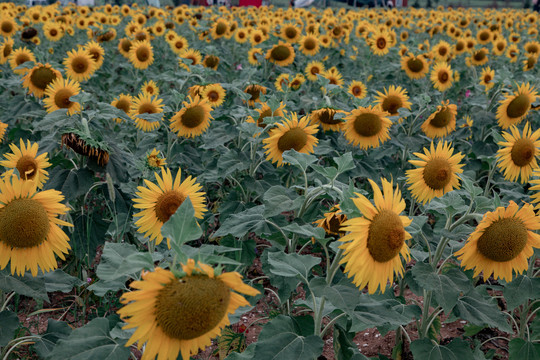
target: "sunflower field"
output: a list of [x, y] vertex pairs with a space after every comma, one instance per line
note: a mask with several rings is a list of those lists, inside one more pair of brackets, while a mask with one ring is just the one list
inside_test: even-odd
[[540, 15], [530, 10], [457, 8], [290, 9], [275, 7], [180, 7], [42, 5], [33, 7], [0, 2], [0, 359], [98, 360], [156, 359], [301, 360], [325, 359], [540, 360], [540, 64]]

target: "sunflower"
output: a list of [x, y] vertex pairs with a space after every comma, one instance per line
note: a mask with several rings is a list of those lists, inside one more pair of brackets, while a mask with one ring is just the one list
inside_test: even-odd
[[46, 109], [48, 113], [61, 109], [67, 109], [67, 114], [71, 115], [80, 111], [81, 107], [79, 103], [70, 100], [71, 97], [80, 93], [80, 86], [78, 82], [72, 79], [57, 78], [50, 83], [46, 88], [44, 93], [45, 97], [44, 102]]
[[343, 125], [345, 133], [345, 137], [349, 142], [355, 146], [360, 146], [360, 149], [375, 148], [389, 139], [389, 129], [393, 122], [388, 118], [389, 114], [377, 107], [360, 107], [351, 111], [348, 116], [344, 118], [345, 124]]
[[540, 42], [536, 41], [528, 41], [524, 46], [524, 50], [529, 54], [538, 56], [539, 54], [540, 56]]
[[[133, 98], [131, 95], [127, 94], [120, 94], [119, 96], [114, 99], [111, 103], [111, 105], [123, 111], [128, 115], [129, 115], [131, 109], [132, 101], [133, 103]], [[114, 119], [117, 123], [121, 123], [123, 120], [120, 118], [116, 118]]]
[[480, 66], [485, 64], [489, 61], [488, 56], [487, 56], [489, 52], [486, 48], [482, 48], [472, 52], [470, 56], [467, 60], [468, 65]]
[[119, 51], [124, 57], [129, 58], [129, 52], [133, 44], [133, 43], [130, 39], [126, 38], [119, 39], [118, 48]]
[[389, 52], [389, 48], [391, 44], [391, 39], [389, 34], [385, 31], [375, 31], [368, 40], [369, 45], [372, 53], [379, 56], [383, 56]]
[[188, 49], [186, 48], [179, 53], [179, 57], [185, 59], [191, 60], [191, 64], [192, 66], [200, 64], [202, 60], [202, 56], [198, 50]]
[[402, 256], [406, 261], [410, 261], [409, 249], [405, 241], [412, 237], [404, 228], [411, 224], [412, 219], [399, 215], [405, 210], [405, 203], [398, 188], [394, 190], [392, 182], [382, 179], [382, 192], [375, 182], [369, 179], [374, 195], [375, 206], [362, 194], [356, 193], [357, 197], [352, 200], [363, 216], [349, 219], [342, 224], [341, 230], [349, 233], [338, 240], [344, 243], [339, 246], [344, 252], [339, 264], [345, 264], [344, 272], [348, 273], [348, 277], [354, 277], [353, 283], [362, 290], [367, 284], [369, 294], [375, 293], [379, 287], [383, 294], [388, 281], [393, 282], [394, 274], [403, 276]]
[[429, 116], [426, 120], [421, 126], [422, 131], [430, 138], [445, 137], [450, 133], [455, 130], [456, 124], [457, 106], [454, 104], [449, 104], [448, 99], [446, 102], [442, 101], [440, 106], [438, 106], [436, 111]]
[[133, 98], [130, 109], [129, 115], [133, 118], [135, 122], [136, 128], [146, 132], [152, 131], [160, 127], [160, 122], [163, 118], [162, 114], [159, 120], [147, 120], [137, 116], [143, 114], [156, 114], [163, 113], [163, 101], [154, 96], [148, 94], [142, 93], [137, 96], [138, 97]]
[[295, 26], [291, 24], [292, 25], [287, 25], [282, 28], [281, 31], [281, 35], [282, 39], [290, 43], [296, 43], [299, 39], [301, 36], [301, 30]]
[[84, 48], [89, 54], [96, 64], [96, 70], [100, 68], [102, 66], [104, 59], [105, 52], [102, 46], [98, 43], [94, 41], [91, 41], [86, 44]]
[[15, 20], [11, 18], [6, 16], [2, 16], [0, 20], [0, 36], [4, 37], [5, 38], [9, 38], [13, 36], [18, 30], [18, 26]]
[[495, 279], [501, 278], [508, 282], [512, 281], [514, 271], [518, 274], [528, 270], [528, 260], [534, 253], [533, 248], [540, 248], [540, 236], [533, 231], [540, 229], [540, 222], [531, 204], [524, 204], [521, 210], [515, 202], [510, 201], [508, 207], [498, 207], [495, 211], [486, 213], [483, 218], [469, 238], [463, 248], [455, 253], [462, 266], [467, 270], [474, 269], [474, 277], [478, 276], [483, 270], [485, 279], [493, 275]]
[[504, 174], [506, 180], [515, 181], [519, 178], [521, 183], [527, 182], [531, 176], [534, 169], [538, 168], [537, 158], [540, 154], [540, 129], [533, 132], [527, 122], [522, 133], [520, 133], [516, 126], [510, 126], [510, 132], [503, 132], [504, 141], [497, 144], [502, 147], [498, 151], [496, 156], [498, 162], [497, 166]]
[[212, 85], [207, 85], [201, 93], [201, 98], [207, 101], [212, 107], [212, 108], [216, 108], [223, 104], [224, 100], [225, 102], [226, 90], [219, 84], [210, 84]]
[[341, 212], [339, 204], [332, 207], [329, 212], [325, 213], [323, 218], [315, 221], [312, 223], [324, 229], [327, 234], [341, 236], [345, 235], [345, 232], [341, 228], [342, 224], [347, 220], [347, 216]]
[[277, 164], [278, 167], [284, 164], [283, 153], [288, 150], [294, 149], [298, 152], [305, 153], [313, 153], [314, 147], [318, 144], [318, 139], [313, 135], [317, 133], [317, 125], [310, 125], [308, 117], [298, 118], [296, 113], [289, 113], [281, 123], [277, 123], [277, 127], [269, 130], [269, 137], [263, 140], [267, 160]]
[[488, 66], [482, 70], [480, 77], [481, 78], [480, 85], [486, 86], [485, 87], [486, 92], [490, 90], [495, 84], [493, 81], [495, 75], [495, 71], [493, 70]]
[[247, 29], [241, 28], [239, 29], [237, 29], [234, 35], [234, 38], [237, 43], [242, 44], [248, 41], [249, 32]]
[[246, 120], [247, 123], [256, 123], [258, 127], [265, 129], [264, 128], [268, 125], [264, 121], [265, 118], [270, 117], [281, 117], [285, 115], [285, 105], [281, 101], [279, 107], [273, 111], [267, 103], [262, 103], [260, 108], [254, 110], [260, 115], [255, 119], [249, 115]]
[[78, 48], [80, 49], [70, 51], [67, 53], [68, 57], [64, 59], [63, 63], [66, 69], [66, 75], [70, 78], [79, 82], [84, 81], [90, 78], [97, 68], [97, 65], [92, 56], [87, 50], [83, 48]]
[[188, 138], [199, 136], [207, 130], [212, 119], [211, 113], [212, 107], [210, 103], [205, 99], [195, 96], [197, 97], [188, 97], [189, 102], [183, 102], [183, 108], [174, 115], [170, 120], [170, 126], [173, 132], [177, 133], [178, 137], [182, 136]]
[[195, 211], [195, 218], [202, 219], [205, 211], [205, 193], [201, 191], [201, 185], [195, 182], [197, 180], [189, 176], [181, 183], [181, 170], [179, 169], [174, 181], [170, 169], [164, 167], [161, 171], [161, 176], [157, 173], [155, 173], [157, 185], [148, 180], [144, 180], [146, 187], [139, 186], [136, 195], [138, 197], [133, 199], [135, 209], [142, 209], [133, 216], [139, 219], [134, 223], [138, 227], [137, 231], [150, 238], [150, 241], [155, 240], [157, 246], [161, 243], [163, 239], [161, 232], [161, 228], [178, 209], [185, 199], [189, 197]]
[[172, 50], [175, 54], [179, 54], [184, 50], [188, 48], [189, 44], [186, 38], [182, 36], [178, 35], [176, 35], [172, 40], [168, 42]]
[[261, 29], [254, 29], [249, 35], [249, 39], [252, 46], [255, 46], [260, 44], [265, 41], [267, 37]]
[[274, 83], [275, 87], [277, 91], [284, 92], [288, 90], [289, 88], [290, 79], [289, 74], [285, 73], [281, 73], [276, 79]]
[[414, 79], [420, 79], [426, 76], [429, 71], [429, 66], [424, 56], [423, 55], [415, 56], [409, 52], [408, 55], [401, 58], [401, 67], [406, 73], [409, 78]]
[[64, 35], [64, 32], [62, 28], [59, 24], [52, 22], [47, 22], [43, 27], [43, 32], [46, 38], [50, 41], [54, 42], [58, 41], [62, 39]]
[[250, 64], [255, 66], [260, 65], [260, 61], [259, 59], [263, 57], [263, 50], [259, 48], [251, 48], [248, 52], [248, 61]]
[[440, 62], [435, 64], [432, 70], [430, 78], [433, 84], [434, 88], [442, 92], [448, 89], [452, 86], [453, 76], [453, 71], [448, 63], [444, 62]]
[[222, 18], [221, 18], [216, 21], [212, 27], [211, 32], [212, 38], [217, 39], [223, 37], [227, 35], [229, 31], [229, 25], [228, 21]]
[[9, 57], [13, 51], [13, 48], [14, 42], [13, 38], [6, 38], [0, 47], [0, 64], [3, 64], [7, 62]]
[[220, 58], [218, 56], [214, 55], [206, 55], [203, 61], [202, 60], [202, 65], [207, 68], [214, 69], [212, 70], [217, 70], [218, 67], [220, 62]]
[[523, 67], [522, 69], [524, 72], [532, 70], [535, 66], [538, 60], [538, 55], [534, 55], [530, 54], [527, 57], [527, 59], [523, 60]]
[[487, 44], [493, 40], [493, 36], [492, 32], [488, 29], [484, 29], [480, 31], [477, 34], [476, 38], [479, 44], [480, 43], [481, 45], [485, 45]]
[[527, 116], [532, 104], [538, 96], [536, 90], [528, 83], [524, 83], [518, 86], [518, 90], [513, 95], [506, 94], [505, 99], [501, 100], [498, 108], [496, 117], [498, 121], [498, 125], [503, 129], [507, 129], [512, 125], [517, 125]]
[[305, 78], [303, 74], [299, 73], [295, 75], [295, 76], [291, 81], [289, 85], [291, 89], [296, 90], [298, 90], [305, 81]]
[[320, 49], [320, 45], [318, 39], [315, 35], [309, 34], [307, 35], [302, 37], [302, 38], [299, 43], [300, 43], [300, 51], [304, 54], [310, 56], [312, 56], [318, 53]]
[[27, 73], [31, 69], [27, 68], [15, 69], [26, 62], [35, 62], [36, 60], [34, 54], [28, 49], [25, 47], [23, 48], [19, 48], [12, 51], [9, 57], [9, 63], [11, 68], [15, 74], [22, 75]]
[[392, 116], [398, 116], [399, 114], [398, 110], [401, 108], [411, 109], [410, 108], [412, 104], [408, 101], [409, 97], [406, 89], [402, 89], [401, 86], [397, 86], [391, 85], [388, 89], [384, 88], [384, 93], [378, 92], [376, 97], [375, 95], [375, 104], [378, 104], [380, 108], [384, 111], [388, 112]]
[[159, 88], [156, 83], [152, 80], [148, 80], [150, 81], [147, 81], [142, 85], [140, 90], [141, 92], [142, 93], [153, 96], [158, 96], [160, 92], [159, 89]]
[[348, 87], [348, 92], [356, 98], [358, 99], [362, 99], [366, 97], [367, 95], [367, 89], [364, 83], [355, 80], [350, 83], [349, 89]]
[[138, 341], [139, 350], [145, 345], [142, 359], [153, 359], [157, 356], [161, 359], [176, 359], [180, 353], [182, 359], [187, 360], [201, 349], [211, 345], [211, 339], [220, 335], [223, 328], [230, 324], [228, 315], [234, 313], [239, 307], [250, 305], [240, 293], [253, 296], [259, 294], [257, 290], [243, 283], [241, 275], [236, 272], [224, 272], [220, 274], [208, 265], [190, 259], [182, 267], [184, 276], [178, 277], [172, 272], [158, 267], [152, 272], [144, 271], [141, 280], [133, 282], [130, 286], [138, 290], [123, 294], [120, 301], [125, 305], [117, 311], [126, 324], [125, 329], [137, 328], [125, 346], [130, 346]]
[[109, 154], [108, 147], [103, 143], [94, 139], [85, 132], [74, 130], [73, 131], [62, 134], [61, 141], [62, 147], [65, 146], [77, 153], [95, 162], [101, 167], [105, 167], [109, 160]]
[[438, 44], [433, 47], [431, 51], [436, 61], [447, 61], [451, 55], [451, 48], [449, 43], [443, 40], [441, 40]]
[[34, 67], [23, 77], [23, 87], [29, 90], [28, 92], [39, 98], [42, 98], [48, 85], [57, 79], [62, 78], [62, 76], [60, 72], [52, 67], [49, 63], [46, 64], [36, 63]]
[[153, 170], [157, 170], [161, 168], [162, 167], [167, 165], [166, 160], [166, 159], [155, 147], [151, 152], [147, 154], [145, 161], [146, 166], [150, 169]]
[[28, 140], [26, 145], [21, 138], [19, 148], [13, 143], [9, 145], [12, 153], [4, 154], [5, 160], [0, 161], [0, 165], [8, 169], [17, 169], [22, 180], [32, 180], [41, 189], [48, 179], [48, 173], [45, 169], [52, 165], [48, 161], [47, 152], [37, 155], [39, 148], [38, 143], [32, 143]]
[[312, 61], [306, 65], [305, 72], [307, 79], [312, 81], [316, 81], [317, 79], [317, 74], [322, 74], [325, 70], [324, 64], [322, 62], [318, 61]]
[[295, 53], [294, 49], [289, 43], [279, 42], [279, 44], [275, 45], [270, 49], [268, 51], [266, 55], [266, 59], [280, 66], [287, 66], [293, 63], [295, 57]]
[[500, 56], [504, 54], [506, 50], [507, 46], [507, 42], [504, 38], [500, 38], [493, 42], [493, 54], [497, 56]]
[[57, 217], [66, 214], [69, 208], [60, 203], [65, 199], [60, 192], [55, 190], [37, 191], [36, 183], [32, 181], [25, 181], [13, 176], [0, 179], [0, 229], [0, 269], [4, 269], [10, 262], [11, 273], [22, 276], [26, 270], [30, 270], [32, 276], [37, 276], [39, 267], [43, 273], [58, 268], [55, 255], [64, 260], [70, 248], [68, 236], [63, 232], [59, 226], [73, 226]]
[[341, 74], [337, 69], [336, 67], [331, 67], [331, 68], [324, 71], [321, 74], [323, 77], [329, 80], [329, 84], [340, 86], [340, 88], [343, 83], [343, 78]]
[[266, 94], [267, 90], [267, 88], [263, 86], [255, 84], [251, 84], [253, 85], [248, 85], [243, 91], [251, 96], [248, 100], [248, 105], [250, 106], [254, 106], [254, 104], [258, 102], [260, 103], [261, 102], [260, 98], [261, 94]]
[[4, 123], [1, 120], [0, 122], [0, 142], [1, 144], [4, 139], [4, 136], [6, 132], [6, 130], [8, 126], [8, 124]]
[[417, 168], [406, 171], [407, 179], [412, 196], [419, 202], [423, 204], [430, 202], [433, 198], [440, 197], [447, 193], [460, 187], [459, 179], [457, 175], [463, 172], [462, 167], [465, 165], [459, 163], [465, 156], [458, 152], [454, 154], [454, 150], [451, 145], [445, 142], [439, 142], [436, 147], [432, 142], [429, 150], [424, 147], [424, 153], [415, 153], [413, 154], [421, 160], [409, 160], [409, 162]]
[[153, 49], [151, 45], [149, 40], [141, 40], [139, 41], [134, 41], [131, 46], [129, 52], [129, 59], [135, 68], [143, 70], [149, 67], [153, 63], [154, 59]]
[[334, 119], [335, 115], [339, 113], [345, 113], [344, 111], [326, 107], [316, 110], [312, 111], [309, 116], [311, 123], [321, 125], [323, 131], [339, 131], [343, 128], [344, 122], [340, 119]]

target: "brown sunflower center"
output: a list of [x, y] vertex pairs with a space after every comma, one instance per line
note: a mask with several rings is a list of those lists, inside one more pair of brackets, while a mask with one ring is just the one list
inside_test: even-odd
[[126, 113], [128, 113], [130, 109], [130, 105], [131, 105], [129, 101], [125, 99], [121, 99], [116, 103], [115, 107], [122, 110]]
[[338, 235], [341, 231], [340, 232], [341, 225], [346, 219], [344, 215], [333, 214], [329, 220], [327, 222], [328, 226], [327, 231], [328, 233]]
[[492, 80], [491, 75], [487, 74], [484, 76], [484, 81], [486, 84], [490, 82]]
[[13, 25], [12, 23], [8, 21], [3, 21], [1, 25], [2, 32], [7, 33], [11, 33], [11, 32], [13, 29]]
[[49, 84], [56, 79], [56, 74], [50, 69], [46, 67], [40, 67], [33, 71], [30, 76], [30, 80], [33, 86], [37, 87], [38, 89], [45, 90], [48, 84]]
[[291, 53], [288, 47], [284, 45], [279, 45], [275, 47], [274, 47], [271, 52], [271, 58], [277, 61], [282, 61], [288, 59], [291, 55]]
[[341, 123], [341, 120], [338, 119], [334, 119], [335, 111], [331, 109], [323, 109], [325, 110], [319, 112], [318, 117], [318, 118], [320, 122], [326, 124], [333, 125]]
[[213, 90], [207, 93], [207, 98], [208, 98], [210, 102], [214, 102], [218, 101], [220, 97], [218, 92]]
[[285, 36], [289, 39], [294, 39], [297, 35], [297, 30], [294, 28], [290, 27], [285, 30]]
[[0, 210], [0, 241], [9, 247], [14, 248], [31, 248], [39, 245], [46, 240], [50, 227], [48, 215], [46, 210], [38, 201], [29, 199], [15, 199], [10, 202]]
[[455, 47], [458, 52], [460, 52], [464, 50], [465, 46], [465, 44], [461, 41], [457, 43]]
[[443, 189], [451, 180], [452, 174], [452, 170], [449, 162], [445, 159], [436, 158], [428, 161], [424, 168], [423, 177], [426, 185], [432, 189], [437, 190]]
[[178, 191], [170, 190], [163, 194], [158, 197], [155, 207], [156, 216], [162, 223], [166, 223], [170, 218], [177, 210], [186, 198], [177, 192]]
[[437, 128], [443, 128], [447, 126], [449, 124], [453, 117], [453, 115], [450, 109], [446, 107], [444, 107], [444, 108], [437, 112], [433, 119], [431, 120], [430, 125], [431, 125]]
[[[272, 116], [272, 110], [269, 108], [261, 112], [260, 115], [257, 120], [257, 124], [259, 127], [264, 128], [266, 127], [266, 125], [264, 122], [263, 124], [264, 118]], [[275, 115], [277, 115], [276, 113]], [[277, 111], [276, 112], [277, 114]]]
[[37, 174], [38, 166], [36, 160], [31, 156], [27, 155], [23, 155], [16, 163], [16, 167], [22, 179], [28, 180], [32, 180]]
[[517, 257], [525, 247], [527, 243], [528, 232], [523, 222], [517, 218], [512, 217], [498, 220], [491, 224], [479, 238], [477, 244], [478, 252], [491, 260], [498, 262], [504, 262], [509, 261]]
[[262, 41], [262, 36], [258, 34], [254, 36], [254, 40], [257, 44], [258, 43]]
[[49, 34], [53, 37], [55, 37], [58, 33], [59, 32], [55, 29], [51, 29], [49, 32]]
[[526, 68], [528, 69], [532, 69], [535, 65], [537, 61], [536, 57], [533, 55], [534, 56], [529, 56], [526, 63]]
[[398, 109], [402, 107], [403, 105], [402, 99], [398, 96], [392, 95], [388, 95], [383, 101], [382, 106], [383, 110], [387, 111], [388, 112], [392, 115], [396, 115], [398, 113]]
[[206, 67], [213, 68], [217, 66], [218, 66], [219, 62], [219, 58], [215, 56], [211, 55], [212, 56], [208, 56], [205, 60], [205, 63]]
[[485, 41], [489, 40], [490, 36], [488, 32], [481, 32], [479, 38], [480, 40]]
[[125, 52], [129, 52], [130, 49], [132, 45], [130, 40], [126, 39], [123, 39], [121, 43], [122, 50]]
[[386, 48], [387, 41], [386, 40], [386, 39], [381, 37], [377, 39], [376, 44], [377, 48], [381, 49], [381, 50]]
[[95, 62], [99, 62], [101, 56], [100, 52], [96, 49], [91, 49], [90, 48], [89, 53], [91, 57]]
[[529, 97], [525, 94], [520, 94], [513, 99], [509, 104], [507, 108], [507, 113], [508, 117], [513, 118], [519, 118], [526, 114], [531, 104]]
[[480, 50], [476, 52], [473, 57], [474, 59], [475, 60], [479, 62], [484, 60], [486, 56], [486, 53], [482, 50]]
[[417, 73], [423, 70], [424, 68], [423, 62], [420, 60], [416, 58], [412, 58], [407, 61], [407, 66], [409, 70], [415, 73]]
[[17, 56], [15, 61], [17, 65], [20, 65], [28, 61], [30, 61], [30, 57], [26, 53], [22, 53]]
[[227, 30], [227, 25], [223, 23], [220, 22], [216, 27], [216, 34], [219, 35], [224, 35]]
[[539, 50], [538, 46], [534, 44], [529, 44], [531, 45], [527, 46], [526, 50], [528, 53], [535, 54], [539, 52]]
[[181, 121], [183, 125], [189, 128], [195, 128], [203, 122], [205, 118], [205, 109], [201, 106], [197, 105], [186, 109], [186, 111], [182, 114]]
[[376, 135], [381, 131], [382, 127], [382, 123], [381, 119], [378, 115], [371, 113], [363, 113], [356, 117], [354, 121], [354, 128], [356, 133], [362, 136], [366, 137], [370, 137]]
[[504, 50], [505, 47], [505, 43], [503, 42], [498, 42], [496, 46], [499, 51], [500, 51]]
[[313, 75], [319, 74], [320, 72], [320, 68], [316, 66], [312, 66], [310, 69], [310, 73]]
[[394, 212], [390, 210], [382, 210], [379, 214], [374, 217], [369, 227], [367, 246], [369, 252], [375, 261], [380, 262], [386, 262], [391, 260], [399, 254], [404, 243], [405, 237], [405, 231], [400, 217]]
[[3, 55], [3, 56], [7, 58], [11, 53], [12, 52], [12, 48], [11, 44], [4, 44]]
[[157, 112], [157, 108], [151, 103], [144, 103], [139, 106], [139, 114], [152, 114]]
[[252, 101], [256, 101], [259, 99], [260, 95], [260, 90], [258, 87], [254, 86], [251, 86], [246, 89], [246, 93], [250, 94], [252, 98], [248, 99]]
[[532, 140], [528, 138], [521, 138], [516, 141], [512, 148], [511, 153], [511, 158], [514, 164], [521, 167], [528, 165], [534, 158], [536, 151], [536, 149]]
[[89, 66], [89, 61], [87, 57], [81, 56], [76, 56], [78, 57], [74, 57], [71, 63], [72, 70], [76, 73], [78, 74], [85, 73], [87, 70]]
[[438, 72], [438, 78], [439, 82], [444, 84], [445, 83], [449, 81], [449, 75], [448, 71], [444, 70], [442, 70]]
[[438, 51], [439, 55], [445, 57], [448, 51], [448, 49], [446, 47], [439, 47]]
[[307, 50], [311, 50], [315, 49], [317, 44], [315, 40], [311, 38], [309, 38], [305, 40], [303, 44], [305, 49]]
[[301, 151], [306, 144], [308, 140], [308, 136], [303, 129], [297, 127], [289, 130], [280, 137], [277, 145], [279, 150], [282, 152], [293, 149], [297, 151]]
[[139, 46], [141, 47], [138, 47], [135, 53], [138, 60], [138, 61], [143, 62], [147, 61], [149, 59], [150, 55], [150, 51], [147, 47], [143, 46]]
[[75, 94], [70, 90], [65, 88], [59, 90], [55, 93], [54, 98], [55, 105], [59, 108], [69, 108], [72, 103], [69, 98]]
[[231, 292], [229, 287], [220, 280], [203, 275], [194, 275], [175, 280], [168, 284], [160, 291], [155, 304], [155, 314], [157, 324], [168, 337], [180, 340], [190, 340], [202, 336], [217, 326], [227, 314]]
[[179, 40], [178, 39], [175, 43], [175, 48], [178, 49], [183, 49], [184, 47], [184, 42]]
[[360, 96], [362, 93], [362, 88], [359, 86], [353, 86], [352, 89], [352, 94], [355, 96]]

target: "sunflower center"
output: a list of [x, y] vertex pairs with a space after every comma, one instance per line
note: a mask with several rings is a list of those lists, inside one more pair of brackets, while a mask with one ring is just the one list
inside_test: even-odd
[[281, 61], [288, 59], [291, 54], [291, 53], [288, 47], [281, 45], [274, 47], [271, 52], [271, 56], [274, 60]]
[[12, 29], [13, 31], [13, 26], [10, 22], [6, 21], [4, 22], [2, 22], [1, 28], [4, 33], [11, 33]]
[[343, 221], [343, 215], [339, 215], [335, 214], [331, 216], [331, 217], [328, 221], [328, 232], [332, 234], [339, 234], [340, 232], [341, 225]]
[[90, 52], [89, 53], [92, 58], [95, 62], [98, 62], [100, 60], [101, 56], [101, 55], [97, 50], [93, 49], [92, 49], [88, 51]]
[[482, 32], [479, 37], [481, 39], [479, 40], [486, 41], [488, 40], [490, 36], [489, 37], [489, 33], [485, 32]]
[[363, 113], [356, 117], [354, 121], [354, 128], [356, 132], [360, 135], [365, 137], [369, 137], [373, 136], [377, 134], [381, 131], [382, 127], [382, 122], [379, 116], [375, 114], [369, 113]]
[[412, 58], [407, 61], [407, 66], [409, 69], [411, 71], [416, 73], [422, 71], [424, 67], [422, 61], [416, 58]]
[[449, 163], [446, 159], [440, 159], [436, 158], [431, 160], [425, 165], [423, 175], [424, 180], [427, 186], [434, 190], [438, 190], [442, 189], [449, 183], [451, 179], [452, 171], [451, 167]]
[[394, 95], [390, 95], [385, 98], [382, 104], [383, 111], [384, 110], [388, 112], [392, 115], [394, 115], [398, 113], [398, 109], [402, 107], [403, 105], [402, 101], [400, 97]]
[[3, 55], [4, 57], [8, 57], [11, 54], [12, 50], [12, 46], [9, 44], [5, 44], [4, 47], [3, 51]]
[[461, 51], [464, 50], [465, 46], [466, 45], [462, 42], [458, 42], [456, 45], [456, 49], [457, 51]]
[[520, 167], [526, 166], [533, 160], [536, 150], [536, 149], [532, 140], [528, 138], [522, 138], [517, 140], [512, 148], [511, 153], [511, 157], [514, 164]]
[[481, 61], [485, 59], [486, 55], [484, 51], [482, 50], [480, 50], [474, 54], [474, 59], [477, 61]]
[[151, 103], [144, 103], [140, 105], [139, 110], [139, 114], [152, 114], [157, 112], [157, 110], [155, 106]]
[[213, 68], [214, 67], [218, 66], [219, 62], [219, 58], [213, 55], [208, 57], [207, 58], [205, 62], [207, 67]]
[[183, 41], [176, 41], [175, 43], [175, 47], [178, 49], [182, 49], [184, 48], [184, 44]]
[[218, 101], [220, 97], [218, 93], [215, 91], [211, 91], [207, 94], [207, 98], [211, 101], [209, 102], [214, 102]]
[[72, 66], [73, 71], [79, 74], [84, 73], [87, 71], [89, 65], [88, 60], [86, 57], [78, 56], [72, 60], [71, 68]]
[[126, 113], [128, 113], [130, 109], [130, 105], [129, 101], [125, 100], [126, 99], [122, 99], [117, 102], [115, 107], [122, 110]]
[[49, 33], [50, 33], [51, 36], [55, 37], [58, 33], [56, 29], [51, 29]]
[[174, 190], [170, 190], [159, 196], [156, 203], [155, 208], [156, 217], [163, 223], [166, 223], [170, 218], [178, 209], [185, 199], [186, 198]]
[[58, 108], [69, 108], [72, 103], [69, 98], [74, 95], [71, 90], [63, 88], [63, 89], [58, 90], [54, 96], [54, 100], [55, 104]]
[[379, 214], [374, 217], [369, 227], [367, 246], [369, 252], [376, 262], [386, 262], [391, 260], [400, 252], [405, 240], [405, 233], [402, 221], [398, 215], [392, 211], [388, 210], [382, 210]]
[[488, 74], [487, 73], [484, 77], [484, 81], [486, 84], [489, 83], [492, 79], [490, 75]]
[[506, 45], [502, 42], [498, 42], [500, 43], [497, 43], [497, 49], [500, 51], [504, 50], [505, 46]]
[[16, 64], [19, 65], [20, 65], [28, 61], [30, 61], [30, 57], [27, 54], [23, 53], [21, 54], [19, 54], [16, 59]]
[[130, 49], [132, 45], [130, 40], [126, 39], [125, 39], [121, 41], [121, 46], [124, 52], [129, 52]]
[[35, 200], [27, 199], [15, 199], [7, 204], [4, 208], [0, 209], [0, 241], [12, 248], [31, 248], [40, 245], [46, 238], [48, 234], [50, 226], [47, 212], [43, 206]]
[[438, 79], [440, 83], [446, 83], [449, 79], [449, 75], [447, 71], [445, 70], [441, 71], [439, 71], [438, 75]]
[[529, 97], [525, 94], [520, 94], [512, 100], [509, 104], [507, 108], [507, 115], [511, 118], [518, 118], [526, 114], [531, 104], [530, 105]]
[[353, 95], [356, 96], [360, 96], [362, 94], [362, 90], [360, 86], [353, 86], [352, 91]]
[[204, 121], [205, 117], [205, 111], [203, 107], [199, 106], [194, 106], [189, 108], [182, 114], [181, 121], [183, 125], [189, 128], [194, 128], [200, 125]]
[[305, 133], [303, 129], [299, 128], [294, 128], [289, 130], [279, 138], [277, 146], [280, 151], [283, 152], [293, 149], [299, 152], [306, 145], [308, 138], [307, 134]]
[[440, 47], [438, 50], [440, 56], [446, 56], [447, 52], [447, 48], [445, 47]]
[[445, 108], [437, 112], [437, 113], [431, 121], [430, 124], [431, 125], [438, 128], [442, 128], [447, 126], [450, 122], [452, 119], [452, 113], [449, 109], [445, 107]]
[[265, 128], [266, 126], [267, 125], [263, 123], [264, 118], [272, 116], [272, 110], [269, 108], [261, 112], [259, 117], [257, 120], [257, 125], [262, 128]]
[[285, 32], [286, 37], [289, 39], [294, 39], [296, 37], [297, 33], [296, 29], [292, 28], [287, 28]]
[[150, 52], [148, 48], [144, 47], [138, 47], [136, 51], [136, 55], [137, 59], [141, 62], [144, 62], [148, 60], [150, 56]]
[[260, 95], [260, 89], [254, 86], [253, 86], [246, 88], [246, 92], [251, 95], [251, 98], [249, 100], [253, 101], [257, 101], [259, 99]]
[[32, 180], [36, 176], [38, 167], [36, 160], [32, 157], [28, 155], [23, 155], [17, 162], [16, 167], [21, 177], [26, 180]]
[[376, 46], [380, 49], [385, 49], [386, 47], [386, 43], [387, 43], [385, 39], [383, 38], [378, 38], [376, 42]]
[[525, 247], [527, 243], [528, 232], [523, 222], [519, 219], [512, 217], [498, 220], [490, 225], [479, 238], [477, 244], [478, 252], [491, 260], [498, 262], [504, 262], [509, 261], [517, 257]]
[[219, 23], [216, 27], [216, 34], [219, 35], [224, 35], [227, 30], [227, 25], [223, 23]]
[[326, 124], [333, 125], [341, 123], [341, 120], [337, 119], [334, 119], [335, 111], [329, 109], [325, 109], [325, 110], [319, 113], [319, 121], [322, 123]]
[[316, 48], [316, 41], [314, 39], [310, 38], [309, 38], [304, 41], [304, 48], [307, 50], [312, 50]]
[[56, 74], [50, 69], [46, 67], [40, 67], [32, 72], [30, 76], [31, 83], [36, 87], [42, 90], [46, 89], [47, 85], [56, 79]]
[[156, 300], [155, 313], [157, 324], [168, 337], [180, 340], [189, 340], [197, 338], [205, 334], [217, 326], [227, 314], [227, 310], [229, 306], [231, 292], [228, 286], [220, 280], [203, 275], [196, 275], [182, 278], [166, 285], [159, 293]]

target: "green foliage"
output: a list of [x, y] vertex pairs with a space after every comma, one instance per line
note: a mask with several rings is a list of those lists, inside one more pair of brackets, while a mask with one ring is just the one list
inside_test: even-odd
[[15, 336], [15, 332], [19, 327], [19, 319], [16, 313], [11, 311], [5, 310], [0, 313], [0, 347], [6, 346]]
[[447, 345], [440, 345], [429, 339], [425, 338], [421, 340], [416, 340], [411, 343], [411, 351], [414, 357], [415, 358], [430, 360], [473, 360], [474, 358], [473, 353], [470, 348], [469, 344], [460, 338], [456, 338]]

